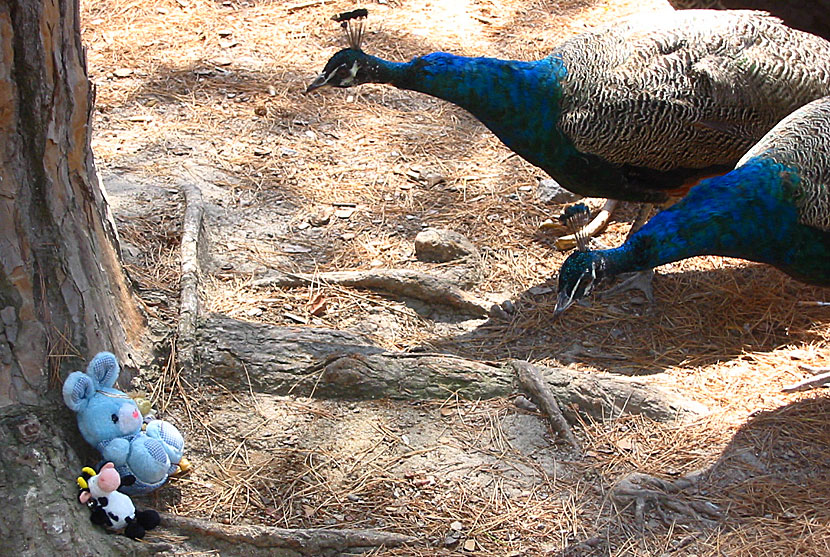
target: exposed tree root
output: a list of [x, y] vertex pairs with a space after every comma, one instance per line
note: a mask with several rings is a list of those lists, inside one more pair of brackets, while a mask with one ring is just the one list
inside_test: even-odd
[[581, 450], [578, 442], [573, 434], [569, 425], [565, 419], [551, 390], [535, 366], [524, 361], [514, 360], [509, 363], [514, 370], [523, 390], [529, 395], [531, 399], [547, 416], [554, 431], [577, 451]]
[[[180, 290], [180, 303], [178, 329], [177, 357], [182, 365], [189, 367], [192, 365], [196, 329], [199, 312], [199, 300], [198, 295], [201, 273], [199, 254], [200, 247], [203, 243], [203, 225], [204, 205], [201, 190], [195, 184], [185, 182], [180, 186], [185, 198], [186, 207], [183, 222], [183, 232], [180, 249], [181, 267]], [[188, 166], [188, 172], [193, 173], [193, 169]]]
[[205, 536], [234, 544], [235, 546], [244, 545], [256, 548], [276, 549], [281, 548], [292, 550], [303, 555], [323, 555], [331, 551], [341, 552], [382, 547], [393, 547], [417, 542], [416, 538], [402, 534], [366, 529], [289, 529], [252, 525], [227, 525], [194, 518], [188, 518], [162, 512], [162, 526], [185, 534]]
[[341, 271], [310, 274], [302, 273], [286, 273], [254, 281], [254, 286], [295, 287], [321, 283], [383, 291], [399, 296], [414, 298], [432, 304], [448, 306], [473, 315], [484, 316], [489, 315], [495, 304], [480, 299], [460, 289], [450, 280], [423, 272], [406, 269], [380, 269], [364, 271]]
[[681, 492], [696, 485], [700, 478], [700, 473], [693, 473], [673, 481], [664, 480], [647, 474], [635, 472], [624, 477], [611, 489], [610, 497], [613, 502], [626, 508], [632, 505], [636, 522], [639, 527], [644, 528], [646, 521], [646, 513], [649, 508], [653, 509], [665, 524], [711, 521], [718, 520], [723, 517], [718, 507], [709, 502], [682, 495]]

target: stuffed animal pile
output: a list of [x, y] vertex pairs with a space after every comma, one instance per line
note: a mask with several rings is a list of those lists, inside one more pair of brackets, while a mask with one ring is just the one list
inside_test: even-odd
[[122, 530], [127, 537], [134, 539], [143, 538], [147, 530], [153, 529], [160, 524], [160, 515], [154, 510], [137, 511], [129, 496], [117, 490], [121, 485], [121, 477], [111, 462], [106, 462], [97, 474], [91, 468], [85, 467], [83, 471], [83, 475], [77, 478], [77, 483], [80, 489], [79, 500], [90, 508], [90, 518], [93, 523], [111, 530]]
[[183, 460], [184, 440], [177, 428], [168, 422], [161, 420], [150, 420], [142, 430], [144, 419], [135, 401], [125, 393], [114, 388], [120, 369], [117, 358], [109, 352], [101, 352], [94, 357], [85, 372], [75, 371], [68, 376], [63, 386], [63, 395], [66, 405], [77, 413], [78, 427], [85, 440], [101, 453], [104, 461], [112, 462], [116, 471], [120, 474], [122, 484], [121, 491], [133, 495], [145, 494], [163, 485], [171, 474], [178, 470], [178, 464]]

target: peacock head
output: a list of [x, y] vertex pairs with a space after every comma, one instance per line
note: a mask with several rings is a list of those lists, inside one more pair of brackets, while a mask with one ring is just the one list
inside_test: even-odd
[[576, 251], [567, 258], [560, 269], [559, 278], [557, 303], [554, 312], [554, 316], [558, 316], [571, 306], [575, 302], [590, 294], [595, 284], [600, 278], [599, 258], [591, 251]]
[[373, 81], [372, 65], [369, 56], [359, 49], [347, 48], [336, 53], [328, 62], [318, 77], [306, 88], [306, 93], [322, 87], [328, 86], [342, 88], [350, 87]]
[[372, 81], [373, 67], [368, 56], [360, 49], [365, 30], [365, 22], [368, 12], [364, 7], [335, 15], [332, 19], [340, 23], [348, 43], [348, 48], [338, 52], [329, 60], [321, 74], [306, 88], [306, 93], [325, 86], [344, 88], [353, 86]]

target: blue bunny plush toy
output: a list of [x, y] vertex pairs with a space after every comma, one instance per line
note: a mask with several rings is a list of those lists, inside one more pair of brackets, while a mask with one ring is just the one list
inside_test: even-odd
[[113, 462], [122, 479], [121, 491], [130, 495], [138, 495], [150, 492], [164, 484], [170, 474], [174, 473], [183, 456], [184, 440], [177, 428], [168, 422], [160, 420], [153, 420], [147, 423], [146, 430], [142, 430], [143, 418], [135, 401], [123, 392], [113, 388], [120, 370], [116, 356], [108, 352], [101, 352], [89, 363], [86, 373], [78, 371], [69, 374], [63, 386], [63, 395], [66, 405], [77, 413], [77, 423], [82, 436], [102, 454], [103, 460]]

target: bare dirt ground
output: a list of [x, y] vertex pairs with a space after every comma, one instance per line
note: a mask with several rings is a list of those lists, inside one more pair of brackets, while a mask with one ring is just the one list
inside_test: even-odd
[[[800, 303], [828, 300], [828, 291], [804, 286], [767, 267], [711, 257], [665, 266], [655, 280], [655, 306], [626, 294], [574, 308], [557, 321], [551, 317], [556, 295], [547, 289], [566, 255], [552, 247], [557, 231], [541, 233], [538, 224], [562, 208], [539, 203], [534, 192], [540, 171], [516, 158], [466, 112], [430, 97], [379, 86], [303, 95], [305, 87], [344, 41], [330, 15], [355, 7], [345, 1], [89, 0], [81, 8], [90, 75], [98, 90], [93, 149], [119, 225], [125, 262], [161, 342], [176, 346], [170, 335], [178, 316], [183, 182], [199, 185], [205, 197], [212, 264], [201, 293], [205, 311], [278, 326], [325, 327], [360, 332], [390, 351], [420, 349], [491, 361], [515, 358], [584, 371], [638, 375], [705, 405], [711, 412], [696, 422], [662, 424], [624, 415], [575, 426], [586, 455], [577, 458], [553, 442], [545, 421], [505, 399], [464, 401], [451, 392], [436, 402], [325, 400], [232, 391], [210, 378], [195, 387], [168, 367], [136, 379], [166, 417], [184, 429], [194, 471], [161, 490], [148, 504], [174, 513], [235, 524], [265, 524], [286, 527], [376, 528], [413, 535], [419, 544], [374, 550], [373, 555], [830, 555], [830, 461], [827, 450], [830, 400], [822, 393], [784, 394], [780, 387], [809, 375], [800, 365], [830, 366], [830, 308]], [[668, 9], [661, 1], [434, 0], [423, 2], [389, 0], [371, 4], [366, 51], [400, 61], [435, 50], [522, 59], [541, 57], [567, 36], [642, 10]], [[413, 237], [425, 227], [451, 228], [466, 235], [482, 252], [481, 276], [472, 289], [479, 298], [513, 301], [515, 311], [500, 318], [476, 318], [374, 292], [324, 284], [293, 288], [256, 287], [253, 281], [276, 272], [318, 273], [341, 270], [402, 268], [441, 272], [452, 266], [421, 263], [414, 258]], [[688, 521], [653, 508], [639, 524], [633, 512], [609, 498], [611, 488], [633, 471], [671, 479], [699, 470], [707, 475], [695, 497], [720, 509], [721, 520]], [[634, 211], [627, 207], [610, 225], [602, 241], [621, 242]], [[193, 540], [175, 539], [178, 554], [199, 554]], [[436, 183], [418, 178], [433, 173], [444, 179]]]

